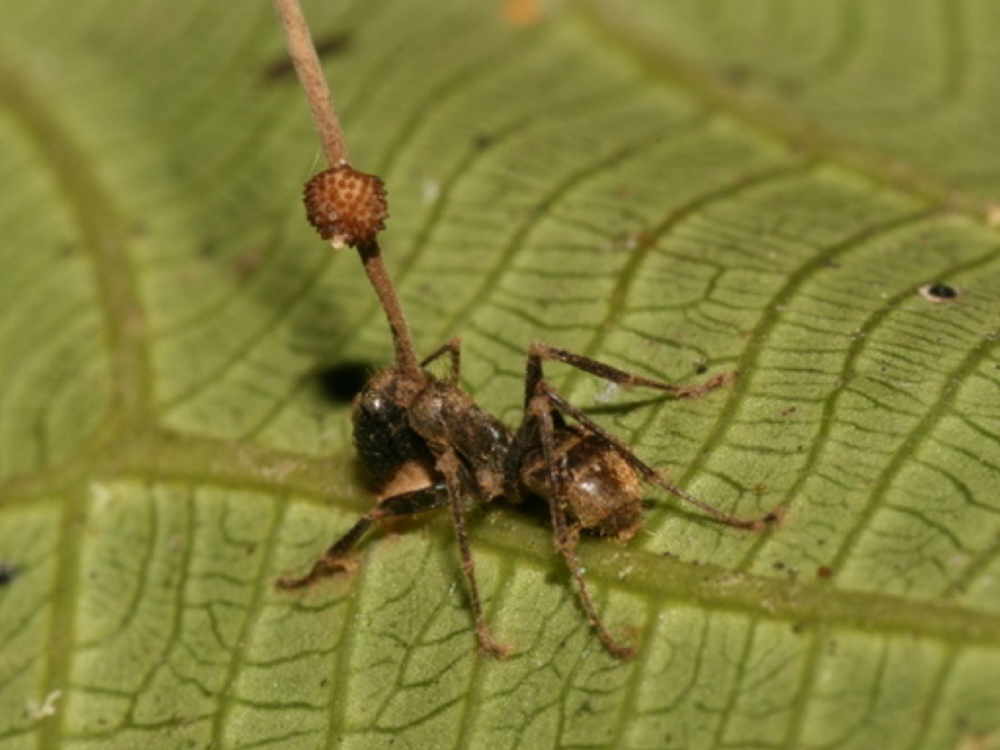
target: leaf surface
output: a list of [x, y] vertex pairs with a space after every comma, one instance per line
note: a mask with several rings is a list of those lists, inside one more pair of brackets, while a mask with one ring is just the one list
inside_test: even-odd
[[490, 623], [516, 654], [502, 663], [477, 656], [453, 532], [446, 515], [371, 534], [361, 547], [358, 571], [295, 594], [274, 589], [278, 576], [301, 571], [372, 503], [351, 449], [350, 396], [392, 353], [384, 319], [353, 256], [328, 252], [302, 219], [300, 186], [322, 164], [270, 4], [36, 1], [9, 12], [0, 31], [0, 268], [0, 748], [334, 748], [936, 748], [1000, 746], [1000, 459], [998, 156], [997, 8], [989, 2], [596, 1], [566, 2], [312, 2], [307, 5], [358, 168], [384, 176], [392, 210], [383, 245], [421, 353], [460, 335], [464, 384], [480, 404], [513, 425], [520, 419], [526, 344], [539, 339], [654, 378], [693, 384], [717, 374], [739, 373], [729, 387], [682, 402], [611, 388], [567, 368], [549, 367], [552, 383], [682, 488], [744, 518], [784, 508], [783, 524], [764, 535], [727, 529], [651, 489], [644, 531], [628, 545], [587, 539], [580, 550], [599, 607], [612, 631], [639, 644], [639, 658], [619, 663], [593, 637], [543, 519], [499, 506], [471, 514], [473, 545]]

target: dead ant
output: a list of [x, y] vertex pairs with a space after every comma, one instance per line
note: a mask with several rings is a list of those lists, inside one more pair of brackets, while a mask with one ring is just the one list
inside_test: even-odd
[[[642, 481], [657, 485], [732, 527], [761, 530], [778, 518], [774, 513], [746, 521], [719, 510], [670, 483], [620, 441], [571, 404], [543, 377], [543, 362], [558, 361], [615, 384], [653, 388], [680, 397], [694, 397], [720, 386], [727, 378], [718, 377], [701, 386], [685, 387], [664, 383], [620, 370], [594, 359], [537, 342], [528, 347], [523, 421], [515, 433], [480, 407], [459, 384], [460, 340], [453, 339], [417, 363], [403, 315], [372, 233], [349, 237], [348, 244], [356, 245], [387, 316], [394, 341], [396, 364], [372, 377], [353, 402], [354, 441], [360, 460], [379, 491], [380, 502], [363, 516], [317, 560], [306, 576], [278, 580], [282, 589], [302, 588], [325, 576], [353, 568], [349, 555], [373, 522], [396, 516], [408, 516], [450, 506], [480, 648], [495, 656], [505, 656], [509, 650], [497, 642], [483, 616], [465, 518], [469, 503], [522, 502], [530, 493], [547, 501], [554, 533], [554, 545], [569, 567], [589, 622], [608, 651], [619, 659], [633, 656], [634, 648], [614, 638], [604, 625], [593, 602], [576, 552], [581, 532], [628, 541], [642, 527]], [[384, 198], [381, 181], [342, 164], [315, 177], [306, 187], [307, 215], [323, 236], [337, 238], [345, 213], [341, 192], [347, 188], [356, 195], [361, 178], [378, 181], [366, 193]], [[450, 371], [445, 379], [435, 376], [426, 367], [446, 354], [450, 359]], [[385, 218], [384, 207], [372, 215]]]

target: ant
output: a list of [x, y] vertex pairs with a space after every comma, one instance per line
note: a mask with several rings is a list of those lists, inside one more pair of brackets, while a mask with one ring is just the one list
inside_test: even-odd
[[[728, 376], [719, 376], [698, 387], [672, 385], [627, 372], [591, 358], [537, 342], [528, 347], [522, 422], [515, 432], [479, 406], [459, 384], [461, 344], [455, 337], [418, 362], [407, 330], [407, 326], [372, 232], [366, 229], [346, 237], [346, 242], [356, 246], [390, 324], [396, 357], [394, 365], [372, 377], [353, 402], [354, 441], [360, 460], [379, 492], [380, 502], [363, 516], [318, 559], [304, 577], [279, 579], [280, 589], [302, 588], [328, 575], [352, 569], [351, 553], [372, 524], [386, 518], [426, 513], [446, 506], [450, 507], [480, 649], [496, 657], [506, 656], [509, 650], [495, 640], [483, 614], [465, 516], [468, 506], [504, 500], [518, 505], [530, 494], [544, 499], [549, 507], [555, 547], [569, 568], [587, 618], [607, 651], [623, 660], [634, 655], [634, 647], [613, 637], [597, 612], [576, 553], [583, 532], [625, 541], [633, 537], [642, 526], [643, 481], [659, 486], [729, 526], [760, 531], [778, 519], [776, 512], [748, 521], [723, 512], [669, 482], [620, 441], [571, 404], [544, 378], [543, 362], [560, 362], [611, 383], [656, 389], [680, 398], [694, 398], [726, 383]], [[380, 179], [357, 172], [345, 163], [317, 175], [305, 186], [308, 218], [326, 239], [344, 240], [345, 190], [353, 200], [359, 192], [385, 199]], [[443, 379], [427, 370], [430, 364], [447, 354], [451, 369]], [[379, 229], [385, 214], [384, 206], [370, 212], [368, 225]], [[377, 180], [361, 189], [364, 180]]]

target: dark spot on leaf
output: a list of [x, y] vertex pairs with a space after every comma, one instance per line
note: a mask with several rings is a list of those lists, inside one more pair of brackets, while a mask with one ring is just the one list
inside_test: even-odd
[[833, 577], [833, 571], [830, 567], [826, 566], [819, 566], [816, 571], [817, 578], [821, 580], [827, 580]]
[[317, 370], [313, 377], [323, 398], [336, 403], [350, 403], [354, 397], [364, 386], [375, 368], [371, 364], [364, 362], [347, 362]]
[[494, 138], [487, 134], [481, 133], [475, 135], [472, 140], [473, 147], [478, 150], [482, 150], [487, 148], [492, 145]]
[[929, 301], [937, 303], [952, 300], [959, 296], [958, 290], [951, 286], [941, 282], [932, 283], [924, 285], [918, 288], [918, 292]]
[[796, 79], [790, 78], [780, 78], [777, 83], [777, 89], [784, 98], [791, 100], [798, 98], [801, 94], [803, 87], [802, 82]]
[[231, 262], [231, 269], [236, 280], [242, 280], [251, 276], [263, 265], [266, 255], [264, 250], [260, 248], [247, 248], [235, 256]]
[[747, 86], [753, 79], [753, 72], [751, 68], [743, 63], [732, 63], [725, 67], [722, 72], [724, 77], [729, 84], [735, 87], [740, 88]]
[[12, 563], [4, 562], [0, 562], [0, 586], [5, 586], [9, 584], [19, 575], [20, 571], [18, 567]]

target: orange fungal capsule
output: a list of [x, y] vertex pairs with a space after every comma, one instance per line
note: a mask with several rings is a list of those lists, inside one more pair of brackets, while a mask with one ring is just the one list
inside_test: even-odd
[[382, 180], [376, 176], [360, 172], [345, 163], [316, 174], [305, 186], [304, 199], [308, 219], [323, 239], [330, 240], [334, 247], [340, 248], [346, 246], [360, 247], [374, 242], [388, 215], [385, 189]]

